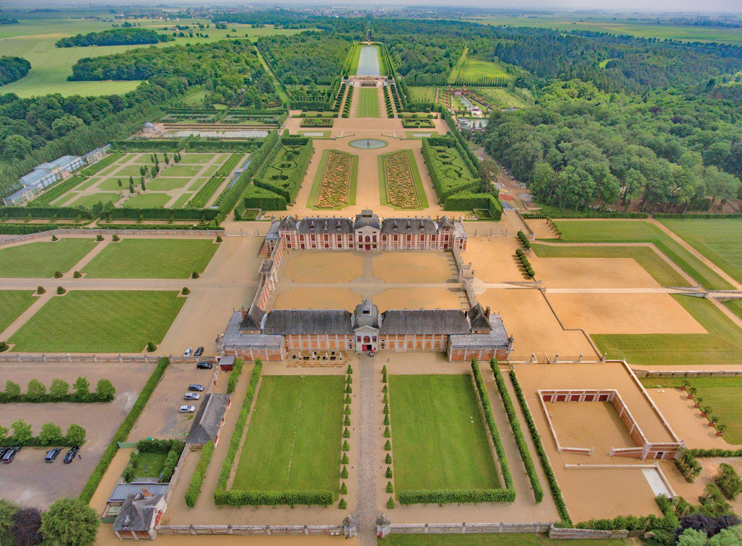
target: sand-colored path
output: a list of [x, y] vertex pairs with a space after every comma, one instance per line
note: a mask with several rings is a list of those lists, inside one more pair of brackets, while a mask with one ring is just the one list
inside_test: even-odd
[[409, 288], [405, 289], [395, 288], [390, 288], [377, 295], [372, 298], [372, 302], [377, 305], [381, 312], [390, 309], [461, 309], [461, 303], [457, 294], [445, 289], [436, 288], [432, 289], [422, 288]]
[[320, 289], [310, 288], [292, 288], [277, 297], [272, 307], [275, 309], [344, 309], [352, 312], [358, 304], [362, 303], [363, 297], [359, 294], [355, 293], [346, 288], [324, 288]]
[[546, 287], [553, 288], [659, 288], [660, 286], [651, 275], [632, 258], [542, 258], [532, 255], [528, 259], [537, 273], [537, 277]]
[[364, 271], [364, 258], [358, 254], [349, 252], [319, 251], [294, 253], [287, 261], [284, 274], [293, 281], [297, 283], [345, 283], [363, 275]]
[[476, 278], [486, 283], [496, 283], [514, 281], [523, 281], [527, 280], [515, 255], [516, 249], [521, 248], [520, 242], [514, 237], [497, 237], [475, 236], [470, 235], [467, 244], [467, 250], [462, 253], [462, 259], [465, 264], [471, 263]]
[[441, 283], [456, 276], [456, 272], [451, 270], [447, 253], [441, 252], [433, 252], [424, 251], [420, 252], [386, 252], [373, 259], [373, 276], [389, 283], [402, 283], [409, 282], [411, 278], [420, 283]]

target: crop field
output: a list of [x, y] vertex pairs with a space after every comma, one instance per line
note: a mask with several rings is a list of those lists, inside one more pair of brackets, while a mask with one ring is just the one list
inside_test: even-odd
[[389, 382], [390, 414], [395, 475], [394, 482], [397, 493], [404, 490], [472, 489], [491, 489], [500, 487], [494, 460], [486, 430], [481, 416], [476, 393], [470, 375], [390, 375]]
[[420, 176], [413, 153], [408, 149], [379, 156], [379, 174], [381, 187], [382, 205], [391, 206], [396, 210], [405, 209], [411, 210], [427, 208], [428, 206]]
[[215, 253], [219, 246], [209, 239], [124, 239], [119, 242], [111, 242], [82, 269], [87, 278], [149, 278], [154, 279], [177, 278], [187, 278], [194, 272], [202, 273]]
[[742, 220], [736, 219], [716, 219], [712, 220], [700, 219], [677, 220], [668, 219], [661, 222], [738, 282], [742, 282], [742, 241], [739, 236], [742, 232]]
[[380, 116], [378, 93], [376, 88], [358, 88], [358, 100], [357, 113], [356, 117], [362, 118], [367, 117], [373, 117], [377, 118], [382, 116]]
[[355, 204], [355, 197], [357, 181], [358, 161], [358, 156], [335, 150], [325, 150], [323, 154], [309, 199], [309, 204], [318, 209], [341, 209], [346, 206]]
[[65, 238], [55, 242], [33, 242], [22, 245], [0, 249], [0, 278], [51, 278], [56, 271], [67, 272], [78, 262], [95, 247], [97, 243], [94, 239]]
[[732, 289], [731, 285], [656, 226], [648, 222], [628, 220], [615, 221], [595, 220], [582, 220], [578, 221], [556, 221], [562, 232], [562, 242], [608, 242], [612, 243], [633, 242], [651, 242], [661, 251], [704, 287], [710, 290], [715, 289]]
[[63, 296], [55, 296], [28, 320], [8, 341], [16, 352], [73, 353], [141, 353], [149, 341], [159, 344], [186, 300], [174, 291], [105, 291], [71, 290]]
[[0, 333], [4, 330], [24, 312], [32, 305], [35, 300], [33, 296], [33, 292], [27, 291], [18, 291], [2, 290], [0, 293], [0, 324]]
[[326, 376], [263, 376], [232, 485], [232, 490], [265, 490], [280, 491], [303, 490], [328, 490], [337, 493], [339, 489], [342, 434], [344, 377], [339, 375]]

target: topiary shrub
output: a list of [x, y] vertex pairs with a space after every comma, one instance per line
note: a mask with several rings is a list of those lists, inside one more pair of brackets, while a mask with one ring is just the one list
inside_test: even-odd
[[387, 385], [384, 385], [382, 391], [382, 393], [386, 394], [387, 392], [388, 394], [388, 389]]
[[77, 279], [82, 277], [82, 275], [79, 271], [75, 271], [73, 274], [73, 278]]
[[390, 453], [387, 453], [385, 459], [385, 464], [389, 464], [388, 465], [392, 464], [392, 458]]
[[387, 369], [386, 365], [383, 365], [382, 372], [382, 374], [386, 375], [387, 371]]
[[147, 350], [148, 352], [152, 352], [156, 351], [157, 347], [152, 341], [151, 341], [147, 343]]
[[5, 342], [0, 342], [0, 352], [3, 352], [8, 350], [9, 348], [8, 344]]
[[345, 439], [342, 445], [342, 451], [345, 452], [349, 451], [350, 447], [348, 442]]
[[40, 285], [37, 289], [37, 294], [41, 295], [42, 294], [46, 293], [46, 290], [41, 286]]
[[386, 492], [390, 494], [393, 493], [393, 486], [391, 481], [388, 481], [386, 488]]
[[54, 275], [54, 278], [61, 278], [63, 277], [63, 273], [60, 271], [55, 271]]
[[351, 403], [351, 399], [349, 395], [346, 394], [344, 401], [345, 404], [349, 404]]
[[347, 375], [346, 380], [346, 384], [351, 384], [353, 383], [351, 375]]
[[342, 482], [340, 490], [340, 494], [342, 495], [346, 495], [348, 492], [348, 490], [345, 482]]
[[350, 432], [348, 428], [346, 427], [343, 432], [343, 436], [341, 437], [348, 439], [346, 438], [350, 438]]
[[185, 286], [182, 290], [182, 294], [185, 295], [186, 295], [190, 294], [190, 290], [186, 287]]
[[112, 239], [113, 242], [119, 242], [120, 240], [119, 236], [117, 234], [113, 234]]
[[391, 449], [391, 444], [390, 440], [387, 440], [385, 443], [384, 447], [385, 451], [390, 451]]
[[339, 509], [343, 510], [347, 509], [347, 504], [344, 498], [340, 500], [339, 505]]
[[221, 236], [219, 235], [217, 235], [216, 239], [216, 243], [220, 243], [224, 241], [223, 240]]
[[390, 430], [388, 425], [385, 427], [384, 436], [386, 438], [390, 438], [391, 436]]
[[348, 453], [343, 453], [342, 459], [341, 460], [341, 464], [347, 465], [348, 463], [349, 465], [349, 458], [347, 454]]
[[347, 427], [351, 425], [351, 421], [349, 417], [346, 414], [343, 425]]
[[353, 392], [352, 389], [352, 387], [348, 384], [346, 384], [346, 387], [344, 392], [347, 394], [349, 394]]
[[52, 235], [51, 240], [53, 242], [55, 242], [59, 240], [57, 236], [56, 235]]
[[387, 415], [385, 415], [383, 424], [388, 426], [390, 423], [389, 416]]
[[388, 466], [386, 471], [385, 475], [387, 479], [391, 479], [393, 477], [392, 475], [392, 471], [391, 467]]
[[387, 404], [389, 400], [388, 398], [388, 394], [384, 394], [383, 399], [383, 403]]
[[350, 415], [351, 414], [351, 410], [350, 405], [346, 405], [344, 410], [344, 414], [346, 415]]
[[388, 501], [387, 504], [387, 508], [389, 509], [393, 509], [395, 508], [395, 504], [393, 499], [394, 498], [390, 496]]
[[62, 286], [58, 286], [60, 287], [57, 287], [57, 293], [58, 295], [62, 295], [66, 293], [66, 291]]
[[196, 279], [198, 279], [200, 275], [199, 274], [198, 272], [194, 271], [191, 276], [191, 278]]
[[385, 404], [383, 412], [386, 415], [390, 414], [389, 413], [389, 407], [388, 403], [386, 404]]
[[382, 382], [386, 384], [388, 382], [387, 379], [387, 375], [385, 372], [382, 377]]
[[348, 479], [348, 471], [346, 466], [343, 466], [343, 468], [341, 472], [341, 478], [344, 479]]
[[100, 242], [104, 240], [103, 236], [99, 234], [96, 237], [96, 241]]

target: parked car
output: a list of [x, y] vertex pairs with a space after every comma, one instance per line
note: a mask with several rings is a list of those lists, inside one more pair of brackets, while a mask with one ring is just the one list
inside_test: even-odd
[[204, 354], [204, 348], [205, 347], [201, 346], [197, 348], [194, 354], [194, 356], [199, 357]]
[[192, 355], [193, 351], [192, 347], [188, 347], [185, 351], [184, 354], [185, 357], [189, 357]]
[[63, 459], [64, 464], [70, 464], [75, 458], [77, 456], [80, 449], [80, 448], [76, 446], [71, 448], [65, 456], [64, 461]]
[[189, 392], [184, 395], [184, 400], [199, 400], [200, 398], [200, 394], [196, 392]]
[[195, 392], [203, 392], [204, 390], [204, 386], [199, 384], [192, 384], [188, 386], [188, 391]]
[[21, 446], [11, 447], [3, 454], [2, 459], [1, 459], [3, 463], [7, 464], [11, 463], [18, 453], [19, 453], [21, 449]]
[[56, 459], [61, 451], [61, 448], [53, 448], [55, 449], [50, 450], [46, 453], [45, 460], [46, 463], [53, 463]]
[[195, 410], [195, 406], [191, 405], [181, 405], [179, 409], [179, 413], [193, 413]]
[[10, 448], [11, 447], [0, 447], [0, 461], [4, 455]]
[[212, 369], [213, 365], [211, 362], [205, 361], [198, 362], [197, 369]]

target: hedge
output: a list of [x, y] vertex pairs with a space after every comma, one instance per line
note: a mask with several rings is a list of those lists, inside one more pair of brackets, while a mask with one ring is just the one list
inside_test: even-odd
[[54, 230], [65, 226], [61, 226], [54, 224], [8, 224], [0, 223], [0, 234], [17, 235], [22, 235], [31, 234]]
[[678, 469], [688, 482], [693, 483], [702, 470], [702, 466], [697, 461], [692, 452], [684, 449], [681, 453], [680, 457], [676, 458], [674, 462]]
[[535, 467], [534, 463], [530, 455], [514, 406], [510, 397], [503, 377], [500, 371], [496, 359], [491, 359], [490, 365], [495, 377], [495, 381], [501, 398], [522, 460], [531, 484], [533, 490], [536, 503], [542, 502], [544, 494]]
[[529, 409], [523, 392], [518, 381], [515, 371], [511, 369], [510, 378], [523, 413], [526, 419], [529, 430], [535, 447], [542, 466], [542, 469], [547, 478], [556, 507], [561, 518], [560, 526], [565, 527], [572, 527], [573, 524], [559, 486], [550, 464], [542, 442], [531, 413]]
[[200, 494], [203, 481], [212, 455], [215, 447], [214, 442], [209, 442], [203, 447], [193, 475], [185, 494], [185, 501], [187, 505], [192, 508], [194, 507]]
[[479, 159], [471, 150], [468, 143], [459, 130], [450, 112], [446, 108], [439, 104], [438, 110], [441, 114], [442, 119], [447, 123], [451, 133], [463, 150], [465, 154], [465, 158], [469, 159], [473, 166], [473, 171], [477, 172], [481, 164]]
[[619, 516], [611, 520], [609, 519], [591, 520], [577, 524], [576, 528], [581, 529], [604, 530], [654, 531], [664, 531], [670, 533], [674, 533], [679, 524], [678, 518], [675, 514], [674, 508], [671, 500], [661, 495], [655, 498], [655, 499], [663, 514], [659, 519], [656, 515], [643, 516], [639, 517], [635, 516]]
[[742, 214], [736, 213], [718, 213], [720, 214], [706, 213], [699, 214], [693, 213], [682, 214], [662, 213], [656, 213], [652, 216], [657, 219], [681, 219], [685, 220], [704, 219], [742, 219]]
[[236, 358], [231, 372], [228, 381], [227, 394], [232, 394], [236, 388], [237, 382], [241, 373], [243, 367], [243, 363], [240, 358]]
[[134, 425], [168, 366], [169, 366], [169, 358], [162, 358], [142, 390], [130, 412], [122, 423], [92, 474], [79, 497], [82, 502], [89, 503], [105, 473], [118, 450], [118, 442], [124, 442]]
[[217, 490], [214, 494], [215, 504], [219, 505], [242, 506], [259, 506], [266, 505], [270, 506], [283, 505], [306, 505], [310, 506], [315, 505], [328, 506], [334, 503], [334, 496], [333, 492], [326, 490], [284, 491], [259, 491]]
[[154, 208], [150, 209], [144, 208], [115, 208], [100, 212], [102, 217], [106, 217], [112, 219], [138, 219], [141, 217], [145, 219], [178, 220], [213, 220], [218, 216], [219, 211], [210, 209], [174, 209]]
[[92, 211], [83, 209], [68, 207], [57, 207], [35, 206], [32, 203], [24, 207], [0, 207], [0, 218], [26, 218], [30, 217], [36, 219], [42, 218], [45, 219], [57, 217], [63, 219], [72, 219], [80, 217], [87, 219], [93, 218]]
[[245, 193], [243, 201], [235, 208], [241, 208], [240, 218], [245, 209], [280, 210], [287, 210], [287, 201], [284, 197], [268, 190], [254, 185], [249, 185]]
[[[1, 440], [7, 445], [25, 447], [23, 446], [32, 447], [49, 447], [53, 446], [62, 447], [72, 447], [81, 445], [76, 438], [68, 439], [66, 435], [62, 435], [60, 440], [55, 439], [52, 443], [47, 442], [43, 442], [39, 436], [32, 437], [26, 440], [18, 439], [11, 434]], [[73, 423], [69, 426], [75, 425], [80, 426]]]
[[[274, 147], [270, 154], [263, 163], [259, 171], [255, 174], [253, 183], [257, 186], [282, 196], [286, 199], [287, 203], [295, 200], [314, 151], [311, 138], [303, 137], [288, 137], [284, 136], [279, 140], [279, 145]], [[265, 174], [271, 166], [281, 150], [285, 146], [303, 146], [303, 148], [294, 160], [297, 166], [290, 175], [287, 180], [282, 181], [281, 185], [276, 184], [265, 178]]]
[[[446, 204], [447, 199], [451, 196], [467, 190], [471, 191], [479, 188], [481, 184], [481, 180], [477, 178], [477, 168], [471, 163], [461, 145], [454, 139], [450, 137], [431, 137], [422, 139], [422, 153], [427, 167], [436, 193], [441, 203]], [[453, 180], [446, 175], [438, 172], [435, 161], [433, 146], [442, 146], [456, 149], [464, 162], [469, 169], [473, 178], [471, 180], [461, 179]]]
[[715, 448], [717, 449], [692, 449], [687, 451], [695, 457], [701, 458], [712, 457], [723, 457], [725, 458], [742, 457], [742, 449], [736, 450], [727, 450], [721, 449]]
[[137, 442], [136, 448], [139, 453], [167, 453], [171, 451], [178, 451], [179, 455], [181, 453], [185, 445], [182, 441], [174, 439], [142, 439]]
[[215, 228], [211, 223], [204, 223], [194, 226], [191, 224], [187, 225], [169, 224], [125, 224], [103, 223], [99, 224], [97, 227], [83, 228], [78, 228], [76, 229], [105, 230], [161, 230], [165, 231], [180, 230], [193, 230], [222, 229], [220, 228]]
[[413, 504], [436, 504], [471, 503], [513, 502], [515, 499], [515, 490], [511, 488], [507, 489], [487, 489], [465, 490], [407, 490], [399, 492], [398, 497], [400, 504], [406, 505]]
[[527, 237], [522, 230], [517, 231], [517, 235], [522, 244], [523, 244], [524, 248], [528, 249], [532, 248], [530, 242]]
[[648, 213], [617, 211], [604, 211], [586, 210], [582, 211], [566, 209], [562, 209], [542, 204], [539, 213], [524, 215], [525, 219], [534, 218], [547, 218], [545, 217], [560, 219], [583, 218], [616, 218], [639, 219], [645, 219], [649, 217]]
[[186, 209], [202, 209], [224, 181], [224, 177], [213, 175], [198, 191], [185, 206]]
[[445, 200], [445, 210], [458, 211], [470, 211], [476, 209], [487, 209], [494, 221], [500, 221], [503, 212], [503, 208], [498, 198], [488, 193], [473, 193], [470, 191], [467, 190], [451, 195]]

